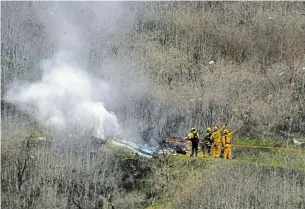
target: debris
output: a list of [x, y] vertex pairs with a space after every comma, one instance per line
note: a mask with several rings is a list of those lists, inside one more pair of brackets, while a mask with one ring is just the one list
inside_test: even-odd
[[147, 146], [143, 146], [139, 144], [134, 143], [129, 141], [123, 140], [111, 140], [111, 143], [115, 145], [122, 146], [130, 149], [135, 153], [144, 157], [151, 158], [154, 153], [155, 150], [152, 148]]
[[33, 159], [35, 158], [33, 155], [29, 156]]
[[269, 20], [273, 19], [273, 17], [268, 17]]
[[161, 149], [157, 151], [156, 152], [157, 155], [165, 154], [166, 155], [170, 154], [175, 155], [176, 155], [175, 152], [176, 150], [172, 148], [164, 148], [162, 149]]
[[286, 71], [283, 72], [279, 74], [280, 76], [284, 74], [285, 72]]
[[304, 70], [305, 70], [305, 67], [301, 68]]
[[213, 61], [209, 61], [209, 63], [210, 65], [216, 63]]
[[299, 146], [301, 147], [299, 148], [304, 148], [305, 150], [305, 142], [301, 142], [297, 140], [294, 138], [293, 137], [293, 141], [292, 139], [294, 145], [296, 146], [294, 147]]
[[44, 137], [38, 137], [37, 139], [41, 141], [46, 141], [46, 138]]

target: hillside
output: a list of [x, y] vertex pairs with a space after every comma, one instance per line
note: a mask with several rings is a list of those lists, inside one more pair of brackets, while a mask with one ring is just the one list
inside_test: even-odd
[[[1, 7], [1, 207], [6, 208], [113, 209], [136, 208], [157, 209], [178, 208], [225, 209], [305, 209], [305, 152], [274, 148], [293, 148], [292, 140], [305, 141], [305, 2], [88, 2], [24, 2], [2, 1]], [[147, 158], [136, 155], [127, 149], [122, 149], [110, 143], [112, 139], [123, 140], [158, 148], [166, 137], [186, 137], [193, 126], [203, 138], [208, 127], [220, 126], [228, 124], [229, 131], [237, 130], [232, 138], [234, 159], [226, 161], [209, 157], [190, 158], [189, 154]], [[260, 146], [255, 149], [246, 146]], [[262, 146], [272, 147], [263, 150]]]
[[[21, 120], [24, 116], [19, 110], [15, 110], [3, 97], [15, 79], [33, 81], [41, 77], [41, 59], [51, 59], [61, 49], [72, 52], [74, 61], [95, 77], [105, 80], [109, 86], [106, 94], [101, 89], [94, 94], [104, 94], [103, 100], [108, 110], [114, 111], [123, 127], [135, 130], [141, 138], [159, 140], [167, 136], [185, 134], [192, 126], [203, 132], [206, 127], [226, 121], [233, 127], [241, 130], [238, 134], [249, 137], [296, 136], [304, 133], [305, 115], [305, 81], [304, 72], [305, 29], [304, 2], [145, 2], [114, 4], [61, 4], [62, 9], [57, 11], [56, 4], [48, 3], [14, 2], [2, 2], [2, 63], [2, 110], [3, 126], [14, 118]], [[97, 7], [105, 8], [108, 13], [98, 12]], [[80, 17], [75, 19], [74, 12]], [[66, 10], [67, 14], [62, 14], [62, 10]]]
[[[181, 208], [257, 208], [288, 208], [299, 209], [304, 208], [305, 151], [301, 152], [263, 149], [233, 148], [235, 159], [226, 161], [209, 157], [203, 158], [200, 152], [199, 158], [191, 158], [187, 155], [172, 155], [150, 159], [133, 155], [130, 150], [109, 144], [99, 145], [87, 142], [80, 148], [80, 139], [75, 138], [57, 145], [50, 141], [40, 141], [34, 139], [40, 134], [32, 132], [31, 137], [23, 140], [22, 134], [19, 134], [18, 139], [12, 137], [2, 141], [2, 208], [123, 208], [144, 208], [148, 209]], [[282, 147], [275, 141], [259, 145]], [[239, 145], [246, 141], [239, 140]]]

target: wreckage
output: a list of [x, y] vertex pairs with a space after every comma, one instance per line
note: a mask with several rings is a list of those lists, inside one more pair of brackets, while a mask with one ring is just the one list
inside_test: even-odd
[[147, 145], [142, 145], [132, 142], [124, 140], [112, 139], [111, 138], [110, 143], [116, 146], [119, 146], [124, 147], [129, 149], [134, 153], [144, 157], [150, 158], [155, 157], [159, 155], [172, 155], [181, 154], [185, 155], [190, 149], [190, 144], [188, 143], [189, 141], [182, 137], [170, 137], [172, 138], [167, 138], [164, 140], [162, 142], [157, 148], [150, 147]]

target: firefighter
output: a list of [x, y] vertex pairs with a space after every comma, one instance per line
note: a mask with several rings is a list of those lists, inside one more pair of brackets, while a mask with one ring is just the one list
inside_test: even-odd
[[232, 152], [231, 137], [235, 132], [237, 130], [232, 131], [229, 133], [227, 129], [224, 129], [223, 132], [224, 135], [222, 137], [222, 145], [224, 148], [224, 158], [223, 158], [224, 160], [231, 159], [232, 159]]
[[209, 126], [206, 131], [205, 138], [204, 136], [203, 143], [203, 156], [208, 157], [206, 156], [211, 155], [211, 148], [212, 144], [211, 137], [212, 134], [211, 129]]
[[216, 125], [213, 129], [213, 132], [211, 136], [211, 138], [213, 142], [213, 147], [212, 152], [213, 157], [217, 158], [220, 157], [221, 151], [222, 142], [221, 141], [221, 136], [222, 132], [225, 128], [227, 125], [226, 123], [219, 131]]
[[192, 145], [192, 152], [190, 156], [191, 157], [195, 156], [194, 155], [194, 152], [196, 157], [197, 157], [198, 152], [199, 136], [199, 135], [194, 128], [192, 128], [190, 134], [189, 132], [188, 137], [191, 141]]

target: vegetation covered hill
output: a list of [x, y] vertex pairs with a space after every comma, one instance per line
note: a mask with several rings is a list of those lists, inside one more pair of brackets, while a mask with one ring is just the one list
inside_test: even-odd
[[[33, 121], [45, 121], [47, 117], [37, 114], [37, 109], [24, 110], [32, 104], [31, 98], [23, 105], [6, 100], [7, 92], [22, 83], [25, 87], [40, 80], [46, 71], [42, 65], [42, 60], [53, 61], [61, 50], [71, 52], [70, 61], [94, 77], [102, 80], [92, 100], [102, 97], [106, 108], [117, 116], [124, 137], [134, 141], [138, 139], [156, 145], [167, 136], [185, 136], [191, 127], [195, 127], [201, 135], [208, 126], [228, 124], [230, 129], [238, 129], [235, 137], [240, 137], [239, 143], [256, 145], [287, 146], [290, 142], [291, 137], [304, 137], [305, 130], [305, 2], [119, 2], [111, 6], [102, 2], [1, 2], [1, 188], [1, 207], [6, 208], [65, 208], [69, 209], [126, 208], [205, 208], [264, 209], [268, 208], [305, 209], [304, 163], [305, 159], [304, 153], [274, 150], [233, 149], [237, 159], [230, 161], [207, 158], [192, 159], [187, 156], [178, 155], [167, 158], [147, 159], [132, 155], [128, 152], [90, 138], [90, 130], [78, 135], [76, 126], [55, 135], [50, 127], [37, 128]], [[108, 91], [99, 91], [104, 81], [108, 86]], [[71, 98], [67, 98], [59, 104], [64, 107]], [[52, 107], [53, 103], [47, 103], [44, 107]], [[70, 112], [68, 107], [62, 112]]]
[[[257, 149], [233, 148], [235, 159], [226, 161], [207, 157], [191, 158], [187, 155], [160, 156], [152, 159], [145, 158], [134, 155], [127, 149], [108, 144], [101, 145], [89, 140], [83, 143], [83, 138], [71, 138], [61, 143], [37, 140], [38, 132], [20, 133], [17, 138], [13, 136], [2, 140], [2, 167], [1, 171], [2, 199], [1, 207], [6, 208], [86, 208], [90, 209], [101, 208], [144, 208], [148, 209], [183, 208], [227, 208], [242, 209], [285, 208], [302, 209], [305, 205], [305, 169], [304, 165], [305, 157], [305, 152], [299, 152]], [[273, 141], [274, 145], [279, 146], [278, 141]], [[272, 145], [270, 140], [268, 146]]]
[[[105, 14], [94, 10], [104, 4], [61, 4], [71, 14], [59, 18], [65, 18], [77, 28], [84, 40], [80, 47], [77, 41], [73, 49], [79, 49], [76, 62], [82, 62], [94, 76], [102, 78], [111, 84], [113, 103], [105, 101], [107, 108], [115, 112], [123, 126], [128, 126], [135, 130], [145, 139], [151, 138], [158, 139], [170, 135], [183, 135], [192, 126], [202, 131], [209, 126], [227, 121], [234, 128], [240, 128], [239, 134], [245, 136], [283, 136], [304, 134], [305, 114], [305, 67], [304, 63], [305, 45], [305, 19], [303, 2], [141, 2], [133, 3], [125, 2]], [[13, 80], [18, 79], [37, 80], [41, 74], [40, 65], [41, 59], [51, 58], [63, 42], [56, 37], [63, 35], [65, 41], [73, 40], [69, 27], [56, 30], [50, 28], [54, 5], [50, 3], [16, 2], [2, 2], [2, 45], [2, 78], [2, 96], [6, 92]], [[4, 125], [14, 118], [22, 117], [21, 112], [13, 109], [2, 98], [2, 116]], [[119, 11], [118, 17], [103, 22], [102, 18], [112, 15], [115, 11]]]

